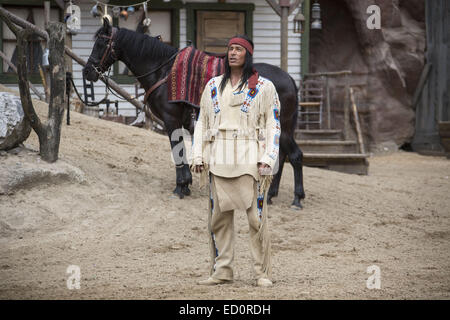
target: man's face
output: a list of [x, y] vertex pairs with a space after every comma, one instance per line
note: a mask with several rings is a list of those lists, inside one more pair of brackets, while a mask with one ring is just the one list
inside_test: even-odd
[[228, 47], [228, 56], [229, 66], [233, 68], [234, 67], [243, 67], [243, 66], [245, 62], [246, 49], [240, 45], [236, 44], [233, 44]]

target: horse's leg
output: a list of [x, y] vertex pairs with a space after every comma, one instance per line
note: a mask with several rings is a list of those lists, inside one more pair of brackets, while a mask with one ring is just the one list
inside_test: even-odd
[[191, 174], [189, 165], [186, 161], [183, 165], [182, 170], [182, 179], [181, 192], [185, 195], [189, 196], [191, 193], [190, 189], [189, 188], [189, 184], [192, 184], [192, 174]]
[[274, 177], [268, 192], [268, 196], [267, 201], [268, 204], [272, 204], [272, 197], [276, 197], [278, 195], [279, 187], [280, 182], [284, 165], [286, 157], [286, 154], [281, 146], [280, 142], [279, 157], [278, 156], [279, 165], [278, 170]]
[[[182, 194], [189, 196], [191, 192], [189, 188], [189, 184], [192, 184], [192, 176], [189, 165], [187, 161], [186, 154], [183, 154], [183, 166], [182, 171], [183, 183], [181, 187]], [[192, 137], [194, 130], [194, 123], [191, 119], [192, 113], [191, 109], [185, 104], [182, 104], [183, 111], [183, 126], [185, 129], [185, 133], [186, 133]], [[184, 148], [186, 142], [183, 139]], [[183, 150], [187, 150], [185, 147]]]
[[186, 158], [186, 151], [183, 137], [182, 132], [181, 120], [174, 117], [166, 113], [163, 117], [164, 122], [170, 142], [173, 158], [175, 160], [176, 168], [176, 186], [172, 193], [179, 195], [180, 199], [184, 198], [184, 195], [189, 195], [190, 193], [188, 186], [189, 183], [192, 183], [192, 178]]
[[289, 160], [292, 166], [293, 166], [295, 187], [294, 194], [294, 200], [292, 204], [293, 205], [299, 208], [303, 208], [302, 207], [300, 200], [305, 198], [305, 194], [303, 184], [303, 164], [302, 166], [303, 158], [303, 154], [295, 141], [293, 137], [289, 137], [287, 149]]

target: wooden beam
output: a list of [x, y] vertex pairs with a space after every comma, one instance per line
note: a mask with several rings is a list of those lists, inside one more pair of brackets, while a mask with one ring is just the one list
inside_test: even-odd
[[274, 0], [266, 0], [266, 2], [270, 5], [277, 15], [281, 17], [281, 8], [278, 3]]
[[26, 28], [30, 29], [39, 36], [44, 39], [48, 42], [49, 41], [49, 37], [47, 32], [46, 31], [39, 28], [27, 21], [13, 14], [7, 10], [2, 7], [0, 7], [0, 11], [5, 17], [10, 19], [13, 23], [23, 28]]

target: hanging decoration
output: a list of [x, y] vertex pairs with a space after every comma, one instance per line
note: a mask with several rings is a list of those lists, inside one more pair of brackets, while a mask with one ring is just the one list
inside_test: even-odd
[[103, 14], [103, 10], [99, 4], [98, 1], [93, 7], [90, 12], [91, 13], [93, 17], [101, 17]]
[[128, 12], [125, 8], [123, 9], [122, 9], [119, 15], [120, 17], [126, 20], [127, 20], [128, 16]]
[[143, 6], [145, 17], [145, 18], [142, 23], [145, 28], [147, 29], [149, 28], [151, 23], [151, 19], [148, 17], [147, 2], [145, 2], [144, 4], [143, 2]]
[[[108, 15], [108, 7], [110, 7], [114, 18], [121, 18], [126, 20], [129, 16], [135, 13], [138, 8], [142, 7], [145, 14], [145, 18], [142, 23], [146, 29], [151, 25], [151, 20], [148, 15], [148, 4], [150, 0], [134, 4], [131, 4], [124, 7], [112, 5], [99, 1], [93, 0], [95, 3], [90, 12], [93, 17], [100, 17], [104, 18], [108, 18], [111, 23], [112, 23], [111, 15]], [[165, 0], [164, 2], [170, 1]]]
[[113, 7], [112, 12], [113, 12], [113, 16], [116, 18], [118, 18], [120, 14], [121, 8], [119, 7]]
[[77, 33], [81, 28], [81, 11], [79, 6], [73, 5], [71, 1], [70, 1], [69, 5], [67, 8], [65, 18], [64, 20], [66, 24], [67, 28], [67, 32], [70, 34], [77, 34]]

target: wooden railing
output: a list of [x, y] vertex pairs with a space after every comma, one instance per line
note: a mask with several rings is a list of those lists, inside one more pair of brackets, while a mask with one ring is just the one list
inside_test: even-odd
[[360, 124], [357, 106], [355, 102], [353, 89], [351, 86], [349, 89], [349, 93], [351, 101], [353, 114], [354, 119], [355, 123], [357, 136], [359, 148], [359, 150], [361, 154], [365, 154], [365, 150], [362, 132]]

